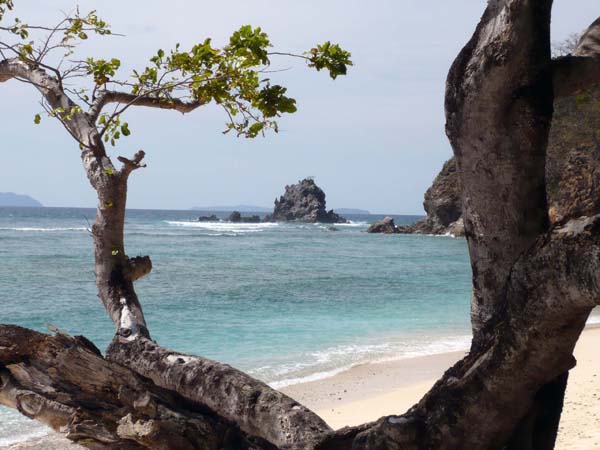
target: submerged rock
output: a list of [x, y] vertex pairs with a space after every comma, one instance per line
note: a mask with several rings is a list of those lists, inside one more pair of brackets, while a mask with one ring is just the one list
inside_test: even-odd
[[275, 204], [273, 213], [265, 218], [265, 221], [304, 222], [317, 223], [315, 222], [328, 223], [347, 223], [347, 220], [337, 214], [332, 210], [327, 211], [326, 206], [325, 193], [315, 183], [312, 178], [307, 178], [291, 186], [286, 186], [284, 195], [275, 200]]
[[215, 215], [214, 214], [210, 216], [201, 216], [196, 219], [200, 222], [218, 222], [219, 220], [219, 218]]
[[230, 215], [228, 219], [230, 222], [235, 223], [258, 223], [262, 222], [260, 216], [256, 215], [249, 216], [245, 217], [241, 215], [242, 214], [238, 211], [233, 211]]
[[448, 226], [445, 233], [456, 237], [464, 237], [465, 235], [465, 231], [463, 219], [462, 217], [456, 221], [452, 223]]
[[385, 218], [370, 225], [367, 230], [368, 233], [382, 233], [389, 234], [400, 233], [399, 228], [395, 224], [393, 218], [389, 217], [385, 217]]

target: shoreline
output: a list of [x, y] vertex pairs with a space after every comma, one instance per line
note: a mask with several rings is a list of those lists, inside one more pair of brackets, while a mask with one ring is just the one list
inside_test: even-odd
[[[362, 363], [329, 377], [287, 386], [280, 390], [314, 411], [319, 415], [334, 429], [370, 422], [386, 415], [402, 414], [419, 401], [422, 397], [450, 366], [466, 354], [466, 350], [371, 363]], [[595, 357], [600, 344], [600, 324], [592, 322], [586, 326], [574, 351], [578, 363], [570, 374], [556, 450], [600, 450], [600, 378], [600, 363]], [[77, 450], [83, 447], [74, 445], [56, 433], [50, 432], [46, 436], [0, 447], [0, 449], [21, 450]]]
[[[283, 391], [317, 413], [334, 429], [361, 424], [376, 420], [385, 415], [402, 414], [419, 401], [446, 370], [467, 352], [452, 352], [389, 362], [360, 365], [329, 378], [287, 387]], [[556, 450], [600, 450], [600, 361], [595, 357], [600, 346], [600, 325], [594, 321], [586, 326], [575, 348], [576, 366], [570, 373], [556, 446]]]
[[395, 360], [391, 361], [360, 364], [331, 377], [288, 386], [280, 390], [317, 413], [334, 429], [373, 421], [385, 415], [404, 412], [419, 400], [422, 396], [447, 369], [466, 354], [465, 350]]

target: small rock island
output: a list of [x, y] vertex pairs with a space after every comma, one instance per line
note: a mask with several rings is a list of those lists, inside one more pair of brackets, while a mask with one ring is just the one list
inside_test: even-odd
[[332, 210], [326, 211], [326, 205], [325, 194], [323, 190], [317, 186], [312, 178], [306, 178], [295, 184], [286, 186], [284, 195], [275, 200], [274, 212], [266, 217], [264, 221], [275, 222], [279, 221], [284, 222], [329, 223], [347, 223], [348, 221], [343, 217], [337, 214]]

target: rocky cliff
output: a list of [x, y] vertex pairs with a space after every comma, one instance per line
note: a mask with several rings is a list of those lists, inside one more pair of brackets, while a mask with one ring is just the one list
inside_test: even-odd
[[[600, 213], [600, 85], [576, 96], [558, 99], [555, 103], [555, 113], [550, 133], [546, 165], [547, 192], [550, 220], [555, 223], [577, 215], [592, 215]], [[460, 192], [454, 158], [446, 162], [430, 188], [425, 192], [424, 207], [427, 213], [426, 218], [410, 226], [398, 226], [398, 232], [407, 233], [464, 235]]]
[[265, 218], [265, 221], [280, 221], [336, 223], [347, 223], [346, 219], [336, 214], [333, 210], [327, 211], [326, 207], [325, 192], [315, 184], [314, 180], [310, 178], [306, 178], [293, 185], [289, 185], [285, 187], [285, 193], [280, 198], [275, 200], [275, 204], [273, 213]]
[[425, 192], [423, 205], [427, 214], [426, 218], [419, 221], [412, 225], [398, 227], [398, 232], [405, 233], [430, 234], [443, 234], [464, 235], [464, 228], [462, 224], [462, 211], [460, 190], [457, 183], [458, 179], [454, 157], [446, 162], [429, 189]]
[[547, 182], [547, 191], [550, 219], [553, 223], [560, 222], [569, 217], [585, 215], [590, 216], [600, 213], [600, 86], [573, 97], [562, 99], [555, 103], [554, 121], [550, 133], [549, 149], [546, 170]]

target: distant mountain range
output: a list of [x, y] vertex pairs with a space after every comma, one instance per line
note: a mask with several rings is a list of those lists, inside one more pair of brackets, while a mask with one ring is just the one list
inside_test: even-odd
[[27, 195], [23, 195], [17, 194], [11, 192], [1, 193], [0, 191], [0, 207], [42, 207], [43, 205], [38, 201]]
[[235, 205], [231, 206], [216, 206], [198, 207], [194, 207], [190, 209], [194, 210], [214, 212], [229, 212], [233, 211], [246, 212], [257, 212], [268, 213], [273, 211], [273, 208], [268, 208], [259, 206], [249, 205]]
[[361, 209], [351, 208], [334, 208], [334, 211], [339, 214], [344, 215], [370, 215], [371, 213], [370, 211]]

